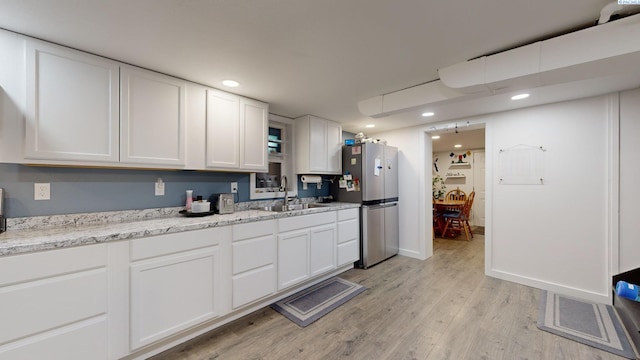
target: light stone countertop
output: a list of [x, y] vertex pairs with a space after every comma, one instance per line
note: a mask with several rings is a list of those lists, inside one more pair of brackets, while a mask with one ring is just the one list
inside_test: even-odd
[[182, 208], [177, 208], [83, 214], [44, 216], [14, 220], [8, 227], [8, 231], [0, 234], [0, 256], [6, 256], [39, 251], [100, 243], [194, 230], [273, 219], [304, 215], [360, 207], [360, 204], [346, 203], [329, 203], [320, 207], [282, 212], [275, 212], [259, 210], [241, 210], [231, 214], [222, 215], [218, 214], [200, 217], [185, 217], [177, 212]]

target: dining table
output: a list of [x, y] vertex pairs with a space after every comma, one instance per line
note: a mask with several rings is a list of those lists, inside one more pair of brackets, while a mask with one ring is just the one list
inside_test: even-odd
[[445, 220], [442, 214], [446, 212], [461, 212], [465, 203], [465, 200], [439, 199], [433, 201], [434, 213], [433, 217], [433, 221], [434, 235], [437, 231], [443, 238], [444, 236], [443, 232], [445, 224]]

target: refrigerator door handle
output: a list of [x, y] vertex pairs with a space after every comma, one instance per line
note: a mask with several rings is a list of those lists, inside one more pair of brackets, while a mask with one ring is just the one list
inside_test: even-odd
[[386, 208], [389, 207], [398, 206], [398, 202], [394, 202], [390, 203], [386, 203], [371, 205], [364, 205], [363, 208], [374, 209]]

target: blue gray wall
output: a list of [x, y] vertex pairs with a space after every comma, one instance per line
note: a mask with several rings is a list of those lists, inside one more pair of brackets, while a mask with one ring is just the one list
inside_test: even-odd
[[[226, 193], [230, 192], [230, 182], [238, 182], [239, 189], [236, 201], [249, 201], [249, 174], [214, 172], [146, 170], [46, 167], [0, 163], [0, 187], [5, 188], [5, 213], [8, 218], [18, 217], [108, 211], [182, 206], [185, 202], [185, 191], [192, 188], [194, 195], [200, 195], [211, 200], [213, 194]], [[302, 184], [298, 178], [299, 197], [324, 196], [329, 195], [329, 185], [325, 182], [320, 190], [315, 189], [315, 185], [310, 185], [308, 190], [302, 190]], [[51, 200], [34, 201], [34, 183], [51, 183]], [[165, 196], [155, 196], [154, 185], [158, 177], [162, 178], [165, 184]]]

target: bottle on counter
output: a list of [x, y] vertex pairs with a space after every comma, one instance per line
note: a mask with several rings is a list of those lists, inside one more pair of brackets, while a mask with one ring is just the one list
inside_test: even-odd
[[193, 190], [186, 190], [186, 199], [185, 210], [190, 211], [191, 211], [193, 199]]

